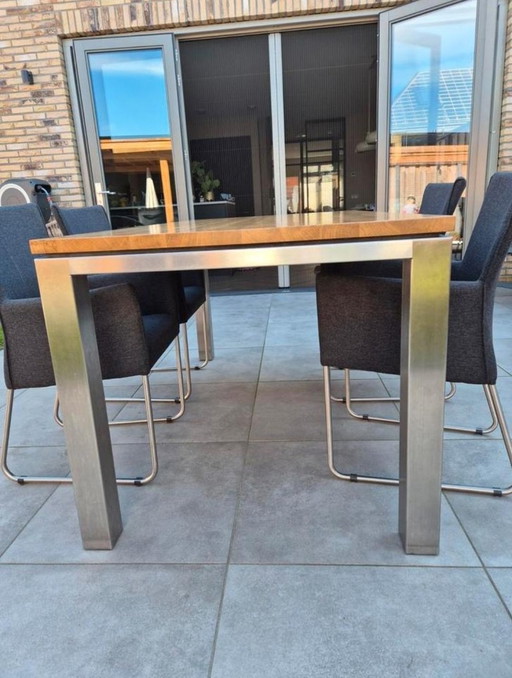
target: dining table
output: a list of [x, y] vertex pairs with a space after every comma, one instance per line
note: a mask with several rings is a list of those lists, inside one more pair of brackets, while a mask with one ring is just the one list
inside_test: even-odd
[[31, 241], [64, 425], [65, 438], [83, 547], [87, 549], [113, 549], [123, 529], [87, 275], [110, 273], [203, 270], [397, 259], [403, 262], [400, 398], [398, 529], [405, 553], [434, 555], [439, 552], [441, 500], [441, 483], [450, 268], [454, 217], [447, 216], [357, 211], [343, 211], [179, 221], [74, 236], [50, 237]]

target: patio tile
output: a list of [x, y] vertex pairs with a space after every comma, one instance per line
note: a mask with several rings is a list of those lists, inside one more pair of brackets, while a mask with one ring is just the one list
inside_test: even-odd
[[[192, 384], [226, 382], [256, 382], [258, 378], [262, 359], [262, 347], [232, 348], [215, 348], [215, 357], [205, 368], [192, 371]], [[171, 372], [155, 372], [151, 377], [151, 385], [176, 384], [176, 374]], [[174, 350], [170, 350], [158, 364], [158, 368], [174, 367], [176, 363]], [[193, 366], [195, 357], [192, 351], [191, 360]]]
[[[57, 485], [49, 484], [27, 485], [23, 487], [0, 474], [0, 553], [6, 549], [56, 489]], [[39, 473], [66, 475], [68, 468], [64, 449], [55, 447], [50, 448], [36, 447], [10, 450], [8, 461], [10, 467], [14, 472], [23, 471], [25, 475]]]
[[[251, 430], [251, 440], [324, 441], [326, 436], [323, 391], [323, 383], [318, 381], [259, 382]], [[398, 427], [381, 424], [370, 424], [352, 419], [342, 405], [333, 406], [334, 439], [355, 440], [378, 439], [397, 439], [399, 434]], [[374, 395], [383, 396], [388, 394], [379, 379], [367, 379], [355, 384], [359, 393], [366, 396]], [[393, 404], [376, 404], [375, 412], [381, 416], [397, 416], [397, 411]]]
[[[256, 388], [256, 383], [237, 383], [199, 384], [193, 385], [193, 393], [187, 404], [184, 416], [172, 424], [162, 423], [157, 424], [156, 433], [158, 442], [197, 442], [246, 441], [248, 437]], [[111, 434], [114, 443], [146, 442], [147, 438], [147, 430], [145, 426], [117, 426]], [[145, 413], [143, 404], [130, 404], [118, 415], [117, 420], [143, 418]], [[154, 417], [164, 417], [177, 411], [177, 404], [154, 404]], [[170, 390], [166, 387], [157, 386], [151, 390], [154, 398], [168, 397]]]
[[318, 357], [318, 330], [316, 304], [316, 298], [314, 292], [294, 293], [284, 292], [273, 296], [270, 312], [265, 346], [299, 346], [306, 345], [312, 348]]
[[[322, 368], [317, 350], [309, 345], [293, 345], [287, 346], [266, 346], [264, 350], [260, 377], [260, 381], [287, 381], [322, 380]], [[342, 372], [333, 370], [333, 374], [342, 379]]]
[[[82, 546], [72, 488], [61, 486], [34, 517], [3, 556], [1, 563], [220, 563], [226, 563], [234, 518], [245, 446], [238, 444], [210, 444], [206, 445], [192, 444], [160, 446], [160, 471], [156, 479], [149, 485], [142, 487], [120, 487], [119, 491], [124, 529], [115, 548], [110, 551], [85, 551]], [[137, 445], [116, 449], [116, 471], [120, 474], [135, 474], [141, 467], [141, 451]], [[31, 492], [31, 488], [17, 488], [19, 493]]]
[[[266, 345], [264, 349], [259, 381], [289, 381], [322, 380], [322, 367], [318, 348], [310, 345], [297, 345], [293, 344], [289, 346], [281, 345], [277, 346]], [[351, 374], [352, 379], [356, 381], [363, 379], [376, 379], [377, 375], [373, 373], [353, 370]], [[337, 369], [331, 369], [331, 381], [344, 381], [344, 371]], [[340, 393], [341, 386], [337, 388]]]
[[490, 568], [487, 573], [490, 575], [511, 615], [512, 615], [512, 569], [506, 568]]
[[497, 361], [500, 366], [509, 373], [512, 373], [512, 338], [498, 338], [494, 340], [494, 347]]
[[409, 678], [437, 678], [441, 676], [460, 676], [480, 678], [491, 673], [509, 675], [512, 652], [511, 622], [488, 579], [481, 571], [471, 569], [413, 568], [364, 568], [264, 566], [230, 566], [211, 678], [310, 678], [403, 676]]
[[[55, 394], [55, 387], [28, 389], [15, 398], [10, 436], [10, 446], [31, 446], [42, 445], [49, 446], [54, 445], [63, 447], [65, 443], [63, 429], [57, 425], [53, 418], [53, 410]], [[131, 385], [117, 386], [105, 382], [105, 394], [118, 397], [131, 396], [135, 389]], [[109, 416], [114, 417], [122, 408], [123, 404], [110, 404], [108, 408]]]
[[[446, 482], [473, 485], [478, 485], [494, 487], [501, 487], [512, 485], [512, 469], [502, 440], [495, 440], [487, 437], [475, 436], [468, 436], [464, 439], [452, 440], [446, 440], [444, 446], [444, 478]], [[477, 502], [480, 497], [472, 495], [473, 500]]]
[[512, 545], [510, 541], [510, 536], [512, 529], [512, 510], [511, 497], [492, 497], [450, 493], [449, 501], [458, 518], [484, 564], [489, 567], [512, 567]]
[[512, 338], [512, 315], [509, 308], [504, 305], [500, 305], [496, 304], [494, 313], [493, 334], [494, 339], [508, 338]]
[[[268, 294], [217, 296], [212, 298], [213, 332], [215, 349], [224, 348], [258, 347], [264, 344], [272, 295]], [[197, 346], [196, 332], [194, 327], [189, 327], [188, 333], [190, 347]]]
[[[398, 564], [433, 565], [478, 565], [479, 561], [448, 505], [443, 501], [440, 556], [407, 556], [403, 552], [398, 534], [398, 492], [396, 488], [345, 482], [334, 478], [328, 470], [324, 445], [316, 443], [252, 443], [249, 447], [230, 561], [237, 563], [373, 564], [378, 565]], [[342, 444], [348, 468], [364, 468], [370, 458], [380, 467], [382, 458], [396, 458], [396, 442], [365, 442], [363, 454], [360, 442]]]
[[118, 565], [114, 567], [66, 566], [3, 566], [0, 581], [2, 608], [0, 615], [0, 633], [2, 637], [2, 675], [11, 678], [34, 676], [38, 678], [54, 678], [76, 676], [83, 678], [207, 678], [223, 577], [223, 567], [145, 566]]

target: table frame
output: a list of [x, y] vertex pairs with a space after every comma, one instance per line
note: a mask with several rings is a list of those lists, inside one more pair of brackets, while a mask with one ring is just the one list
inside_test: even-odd
[[413, 554], [437, 554], [439, 549], [442, 456], [451, 241], [449, 237], [408, 237], [396, 239], [323, 241], [315, 243], [246, 246], [70, 255], [57, 255], [36, 259], [36, 267], [56, 380], [64, 422], [64, 429], [83, 545], [85, 549], [112, 549], [123, 530], [103, 388], [87, 278], [91, 274], [229, 268], [400, 259], [404, 262], [402, 318], [399, 514], [399, 531], [405, 552]]

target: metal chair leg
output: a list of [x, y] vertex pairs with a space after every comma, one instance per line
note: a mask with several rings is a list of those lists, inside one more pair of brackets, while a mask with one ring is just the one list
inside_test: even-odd
[[[153, 418], [154, 423], [172, 423], [183, 416], [185, 409], [185, 400], [183, 372], [181, 357], [180, 342], [177, 336], [175, 340], [176, 358], [176, 368], [178, 384], [178, 398], [174, 399], [160, 398], [152, 398], [152, 403], [173, 403], [180, 404], [180, 408], [177, 413], [172, 416]], [[108, 423], [113, 426], [118, 426], [145, 423], [146, 419], [139, 419], [135, 420], [112, 421]], [[138, 398], [106, 398], [107, 402], [126, 402], [127, 404], [137, 402], [143, 402], [144, 399]]]
[[[341, 471], [336, 466], [334, 461], [332, 413], [330, 368], [324, 366], [323, 370], [327, 444], [328, 465], [331, 472], [336, 478], [352, 482], [361, 482], [384, 485], [398, 485], [398, 478], [392, 478], [366, 475]], [[506, 422], [495, 385], [483, 385], [492, 414], [498, 421], [509, 460], [512, 466], [512, 443]], [[460, 485], [456, 484], [442, 483], [442, 490], [497, 496], [505, 496], [512, 493], [512, 485], [503, 488]]]
[[[399, 420], [390, 418], [379, 417], [367, 414], [360, 414], [352, 408], [352, 402], [400, 402], [399, 398], [386, 397], [374, 398], [352, 398], [350, 387], [350, 369], [344, 369], [345, 383], [345, 396], [341, 398], [331, 397], [334, 402], [342, 402], [346, 407], [349, 414], [354, 418], [367, 421], [371, 421], [388, 424], [399, 424]], [[492, 418], [490, 425], [485, 428], [469, 428], [446, 425], [443, 430], [482, 435], [486, 435], [495, 431], [498, 426], [498, 422], [488, 398], [487, 399]], [[452, 398], [456, 391], [455, 384], [450, 384], [450, 389], [445, 396], [445, 400]]]
[[[400, 402], [400, 397], [385, 396], [387, 397], [350, 397], [350, 402]], [[450, 387], [448, 391], [445, 395], [445, 401], [451, 400], [456, 392], [456, 385], [452, 382], [450, 382]], [[346, 396], [341, 397], [331, 396], [332, 402], [337, 402], [346, 403]], [[343, 369], [344, 375], [345, 383], [350, 380], [350, 369]], [[359, 417], [356, 413], [354, 416]]]
[[204, 360], [199, 364], [194, 366], [193, 370], [198, 370], [202, 369], [208, 365], [209, 361], [210, 350], [209, 339], [209, 319], [206, 304], [206, 302], [198, 309], [197, 314], [201, 316], [201, 320], [199, 321], [201, 326], [203, 335], [203, 339], [206, 355]]
[[[186, 399], [189, 399], [191, 388], [191, 369], [196, 370], [200, 370], [207, 366], [209, 362], [210, 349], [209, 338], [209, 319], [205, 301], [195, 314], [202, 319], [197, 318], [201, 328], [206, 354], [206, 359], [191, 368], [190, 359], [187, 324], [183, 322], [180, 326], [180, 333], [183, 337], [184, 342], [185, 366], [187, 377], [187, 382]], [[154, 368], [153, 372], [175, 371], [175, 368]]]
[[[178, 338], [175, 341], [176, 352], [177, 374], [179, 397], [174, 399], [160, 398], [152, 398], [152, 403], [173, 403], [180, 404], [180, 408], [175, 415], [166, 417], [153, 418], [153, 423], [172, 423], [183, 416], [185, 409], [185, 400], [184, 391], [183, 372], [181, 364], [181, 357], [180, 344]], [[133, 397], [107, 397], [105, 402], [116, 402], [130, 404], [134, 403], [145, 402], [145, 398]], [[132, 420], [109, 421], [109, 426], [119, 426], [146, 423], [148, 419], [138, 419]], [[54, 405], [53, 416], [57, 424], [62, 427], [63, 423], [59, 410], [59, 401], [57, 393]]]
[[[196, 313], [201, 314], [202, 318], [201, 324], [204, 344], [206, 348], [206, 359], [199, 364], [191, 367], [187, 324], [183, 322], [180, 326], [180, 334], [183, 338], [184, 350], [184, 360], [186, 380], [186, 385], [184, 399], [188, 400], [192, 392], [192, 388], [191, 369], [200, 370], [207, 366], [209, 362], [210, 347], [209, 346], [209, 335], [208, 314], [206, 311], [206, 304], [203, 304]], [[176, 371], [178, 368], [154, 368], [151, 372], [159, 372]]]
[[[186, 386], [183, 398], [187, 401], [189, 399], [192, 391], [191, 368], [190, 359], [187, 324], [183, 322], [180, 326], [180, 335], [183, 339], [184, 355], [184, 369], [186, 381]], [[153, 368], [152, 373], [171, 372], [176, 372], [178, 368], [163, 367], [159, 368]], [[179, 398], [175, 398], [174, 402], [179, 402]]]
[[[2, 445], [0, 453], [0, 466], [3, 473], [7, 478], [21, 485], [32, 483], [50, 483], [69, 484], [73, 482], [72, 477], [66, 476], [31, 476], [16, 474], [11, 471], [7, 463], [10, 432], [14, 395], [14, 391], [8, 389], [6, 396], [6, 407]], [[118, 485], [132, 485], [139, 486], [146, 485], [154, 479], [158, 472], [158, 463], [157, 448], [153, 417], [149, 380], [147, 376], [142, 377], [148, 429], [151, 467], [149, 474], [131, 478], [120, 477], [115, 479]]]

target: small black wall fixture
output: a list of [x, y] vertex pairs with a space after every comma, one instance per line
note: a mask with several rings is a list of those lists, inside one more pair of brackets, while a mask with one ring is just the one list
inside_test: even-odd
[[23, 83], [26, 84], [32, 85], [34, 81], [32, 72], [26, 69], [22, 69], [21, 72], [21, 78]]

